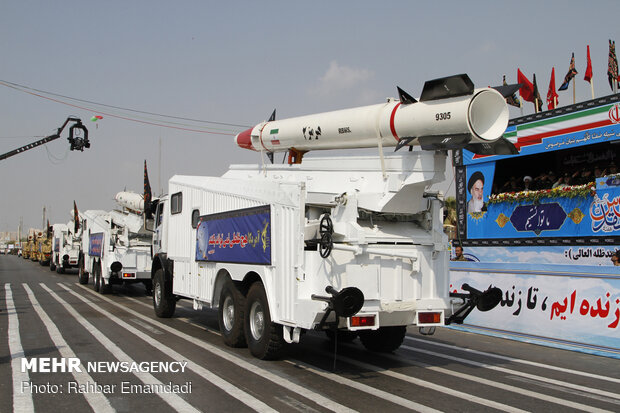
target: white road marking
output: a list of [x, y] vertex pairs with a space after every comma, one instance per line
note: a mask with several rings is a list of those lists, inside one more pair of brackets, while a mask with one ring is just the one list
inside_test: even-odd
[[484, 356], [509, 361], [515, 363], [519, 363], [542, 368], [585, 377], [592, 378], [599, 380], [607, 381], [616, 383], [620, 383], [620, 379], [611, 377], [603, 377], [599, 375], [581, 371], [554, 366], [522, 359], [521, 359], [470, 349], [460, 347], [428, 340], [420, 339], [407, 336], [406, 339], [412, 341], [424, 343], [428, 345], [446, 348]]
[[525, 410], [519, 409], [505, 404], [482, 398], [466, 393], [448, 388], [444, 385], [440, 385], [389, 370], [380, 367], [339, 355], [338, 359], [358, 367], [364, 369], [392, 377], [401, 380], [405, 381], [418, 386], [423, 387], [455, 397], [459, 398], [485, 406], [493, 408], [506, 412], [525, 412]]
[[616, 399], [620, 399], [620, 394], [584, 386], [579, 384], [575, 384], [548, 378], [532, 374], [492, 365], [485, 363], [478, 362], [427, 350], [420, 349], [408, 346], [402, 346], [401, 348], [412, 351], [430, 355], [458, 362], [492, 370], [537, 381], [556, 385], [581, 391], [585, 391], [594, 394]]
[[[41, 307], [34, 294], [27, 284], [23, 283], [21, 284], [26, 291], [35, 311], [44, 324], [52, 341], [63, 358], [76, 358], [76, 355], [64, 339], [57, 327]], [[116, 411], [110, 404], [108, 400], [102, 393], [92, 392], [85, 392], [84, 396], [89, 404], [95, 412], [114, 412]], [[86, 372], [72, 371], [73, 375], [75, 379], [79, 384], [84, 385], [96, 381]]]
[[[260, 400], [256, 398], [201, 366], [185, 357], [171, 348], [160, 343], [153, 338], [142, 332], [137, 330], [129, 324], [115, 317], [111, 317], [109, 313], [96, 306], [86, 298], [82, 297], [76, 292], [59, 284], [63, 288], [89, 306], [139, 338], [156, 349], [163, 352], [172, 359], [188, 361], [187, 368], [193, 371], [214, 385], [218, 387], [233, 397], [245, 404], [252, 409], [259, 412], [277, 412]], [[114, 302], [101, 295], [100, 299], [114, 303]], [[130, 313], [137, 318], [142, 316], [136, 313]], [[128, 312], [125, 307], [119, 307]]]
[[[144, 321], [185, 340], [210, 352], [238, 366], [291, 391], [311, 400], [325, 408], [333, 411], [346, 413], [355, 411], [305, 387], [296, 384], [288, 377], [282, 376], [277, 373], [269, 371], [246, 361], [217, 347], [207, 343], [202, 340], [179, 331], [174, 328], [160, 322], [138, 313], [132, 313], [133, 316], [138, 317]], [[126, 307], [106, 297], [100, 297], [114, 306], [127, 312], [130, 312]], [[139, 301], [132, 298], [126, 297], [132, 300]], [[198, 326], [204, 330], [204, 326]], [[84, 289], [89, 292], [92, 290]], [[71, 292], [71, 289], [65, 288]]]
[[385, 400], [390, 402], [415, 411], [426, 413], [435, 413], [440, 411], [413, 401], [401, 397], [385, 391], [360, 383], [337, 374], [328, 372], [317, 367], [309, 365], [303, 362], [295, 360], [286, 360], [284, 361], [295, 366], [306, 370], [340, 384], [343, 385], [354, 388], [362, 392]]
[[12, 291], [9, 283], [5, 283], [5, 293], [8, 318], [8, 338], [9, 350], [11, 357], [11, 363], [13, 383], [13, 412], [27, 413], [34, 412], [34, 406], [31, 392], [22, 392], [22, 382], [30, 382], [30, 378], [27, 371], [21, 372], [21, 359], [25, 357], [21, 341], [19, 330], [19, 322], [16, 309], [14, 305]]
[[[499, 383], [479, 377], [472, 376], [454, 371], [431, 366], [422, 363], [410, 361], [409, 362], [420, 365], [431, 370], [437, 371], [457, 377], [475, 381], [479, 383], [524, 395], [530, 397], [569, 407], [591, 412], [610, 412], [602, 409], [597, 409], [583, 404], [566, 400], [551, 396], [528, 390], [505, 384]], [[426, 351], [420, 350], [407, 346], [401, 346], [402, 349], [426, 353]], [[477, 363], [469, 360], [461, 359], [466, 364], [475, 364]], [[443, 356], [444, 358], [453, 359], [449, 356]], [[436, 353], [437, 356], [442, 357], [440, 353]], [[486, 367], [481, 365], [478, 367]]]
[[[75, 318], [88, 332], [108, 350], [113, 357], [122, 362], [135, 363], [135, 361], [111, 340], [104, 334], [82, 316], [70, 305], [43, 283], [39, 285], [44, 289], [67, 310], [69, 314]], [[177, 394], [173, 393], [158, 393], [156, 394], [178, 412], [201, 412], [192, 406]], [[163, 386], [164, 384], [151, 374], [139, 371], [132, 373], [144, 383], [148, 385], [152, 385]], [[105, 314], [111, 319], [109, 315]]]

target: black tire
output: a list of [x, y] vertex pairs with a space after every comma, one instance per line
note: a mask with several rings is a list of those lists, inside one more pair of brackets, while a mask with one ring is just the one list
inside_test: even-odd
[[78, 282], [83, 285], [87, 285], [89, 281], [89, 273], [85, 271], [85, 265], [83, 256], [79, 256], [78, 269]]
[[367, 350], [375, 352], [392, 352], [399, 348], [403, 341], [406, 334], [406, 326], [389, 326], [387, 327], [381, 327], [377, 330], [361, 330], [359, 333], [360, 340]]
[[109, 282], [109, 281], [110, 280], [106, 281], [102, 274], [101, 267], [100, 269], [101, 263], [99, 263], [99, 271], [100, 285], [99, 292], [102, 294], [110, 294], [112, 291], [112, 286]]
[[227, 278], [223, 286], [220, 294], [218, 310], [218, 317], [219, 327], [224, 343], [231, 347], [247, 347], [245, 336], [244, 326], [245, 297], [238, 289], [230, 278]]
[[160, 268], [155, 273], [153, 280], [153, 303], [155, 314], [161, 318], [168, 318], [172, 317], [175, 311], [176, 304], [176, 300], [172, 292], [172, 281], [166, 282], [164, 275], [164, 270]]
[[284, 343], [282, 326], [272, 322], [265, 291], [262, 282], [256, 282], [250, 288], [246, 298], [244, 327], [247, 344], [252, 355], [260, 359], [267, 360], [277, 359], [282, 349]]
[[[349, 343], [355, 340], [358, 336], [358, 332], [354, 331], [338, 330], [337, 333], [337, 341], [340, 343]], [[325, 333], [328, 338], [332, 342], [336, 340], [336, 333], [332, 330], [325, 330]]]
[[97, 292], [101, 291], [100, 290], [101, 284], [101, 273], [99, 265], [95, 262], [93, 265], [93, 270], [92, 270], [94, 281], [93, 285], [93, 289]]

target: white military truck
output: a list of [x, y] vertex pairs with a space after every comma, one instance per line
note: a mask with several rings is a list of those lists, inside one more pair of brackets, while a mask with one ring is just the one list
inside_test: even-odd
[[[418, 101], [399, 88], [400, 100], [390, 99], [381, 104], [279, 120], [275, 116], [237, 135], [235, 142], [243, 148], [267, 153], [272, 161], [274, 153], [288, 151], [288, 165], [234, 165], [221, 177], [175, 176], [169, 180], [168, 195], [161, 198], [156, 208], [153, 241], [153, 305], [158, 317], [172, 317], [177, 298], [193, 299], [194, 308], [218, 307], [220, 329], [225, 343], [231, 346], [248, 346], [254, 356], [267, 359], [276, 357], [284, 342], [298, 342], [303, 331], [314, 329], [359, 336], [365, 347], [374, 351], [393, 351], [401, 345], [408, 325], [416, 325], [431, 334], [437, 326], [461, 322], [475, 308], [486, 312], [501, 302], [501, 290], [493, 287], [484, 292], [463, 284], [464, 293], [449, 293], [448, 240], [443, 231], [442, 194], [426, 191], [430, 185], [443, 181], [448, 149], [468, 148], [477, 153], [516, 153], [515, 146], [502, 137], [508, 123], [508, 111], [504, 97], [515, 92], [518, 86], [475, 89], [467, 74], [427, 81]], [[347, 149], [377, 146], [378, 156], [347, 156], [301, 159], [310, 150]], [[386, 157], [383, 147], [410, 148]], [[423, 150], [412, 150], [418, 144]]]
[[219, 324], [225, 343], [231, 346], [248, 346], [254, 356], [266, 359], [276, 357], [283, 342], [298, 342], [302, 331], [311, 329], [348, 331], [349, 338], [357, 333], [368, 350], [392, 351], [402, 344], [408, 324], [431, 330], [452, 322], [460, 322], [476, 304], [481, 311], [497, 305], [497, 288], [482, 294], [471, 287], [472, 295], [467, 297], [451, 297], [449, 292], [447, 239], [442, 230], [442, 200], [440, 195], [424, 192], [428, 185], [443, 180], [446, 154], [427, 151], [414, 151], [386, 157], [382, 169], [379, 157], [310, 158], [298, 165], [234, 165], [221, 177], [175, 176], [169, 180], [169, 195], [161, 198], [156, 208], [153, 247], [153, 301], [156, 314], [161, 317], [172, 317], [177, 298], [193, 299], [194, 308], [214, 307], [219, 309]]
[[79, 283], [88, 284], [89, 279], [92, 275], [94, 290], [104, 294], [110, 293], [112, 284], [131, 283], [143, 283], [146, 289], [147, 294], [151, 294], [151, 232], [146, 230], [144, 224], [142, 195], [129, 192], [119, 192], [115, 198], [122, 210], [113, 210], [109, 212], [98, 210], [90, 210], [80, 213], [82, 221], [81, 249], [79, 267]]
[[81, 244], [80, 238], [75, 236], [74, 231], [71, 230], [75, 222], [71, 221], [67, 224], [53, 224], [52, 241], [52, 253], [50, 261], [50, 270], [55, 271], [60, 274], [65, 272], [67, 269], [78, 268], [78, 264]]

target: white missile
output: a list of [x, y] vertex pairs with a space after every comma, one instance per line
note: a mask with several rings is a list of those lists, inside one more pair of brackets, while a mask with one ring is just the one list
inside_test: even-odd
[[144, 199], [142, 194], [131, 192], [123, 191], [116, 194], [114, 198], [118, 205], [127, 209], [141, 213], [144, 209]]
[[494, 145], [502, 136], [508, 124], [509, 114], [504, 96], [493, 88], [474, 89], [473, 83], [466, 74], [426, 81], [419, 102], [398, 87], [400, 100], [388, 99], [386, 103], [310, 115], [280, 120], [275, 120], [275, 111], [270, 120], [238, 134], [235, 138], [236, 145], [250, 150], [272, 152], [291, 151], [301, 159], [303, 153], [312, 150], [362, 148], [376, 147], [380, 144], [384, 147], [401, 147], [405, 145], [419, 145], [425, 149], [459, 149], [465, 147], [477, 153], [515, 153], [514, 146], [504, 139], [499, 146]]

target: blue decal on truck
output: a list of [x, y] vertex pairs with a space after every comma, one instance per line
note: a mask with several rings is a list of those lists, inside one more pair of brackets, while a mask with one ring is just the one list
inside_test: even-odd
[[96, 233], [89, 236], [89, 256], [101, 257], [104, 234], [102, 233]]
[[259, 207], [237, 210], [221, 213], [201, 216], [197, 229], [196, 242], [196, 261], [224, 262], [237, 263], [271, 265], [271, 218], [269, 205]]

